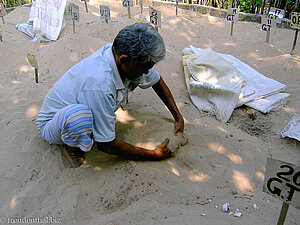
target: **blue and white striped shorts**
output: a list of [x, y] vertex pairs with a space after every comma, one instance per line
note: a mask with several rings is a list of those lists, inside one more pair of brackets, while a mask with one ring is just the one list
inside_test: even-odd
[[92, 148], [94, 141], [92, 137], [92, 133], [93, 119], [91, 111], [86, 105], [78, 104], [74, 104], [65, 107], [58, 111], [55, 115], [45, 126], [41, 133], [45, 140], [53, 144], [65, 144], [72, 147], [79, 147], [83, 151], [87, 152]]

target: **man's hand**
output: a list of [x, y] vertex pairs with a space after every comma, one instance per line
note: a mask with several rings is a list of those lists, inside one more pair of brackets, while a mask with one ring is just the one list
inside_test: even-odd
[[153, 152], [153, 155], [154, 159], [160, 160], [166, 158], [170, 157], [172, 152], [171, 151], [167, 146], [169, 142], [169, 138], [166, 138], [162, 143], [157, 146]]
[[177, 120], [179, 121], [175, 121], [174, 128], [174, 132], [175, 134], [179, 132], [183, 132], [184, 130], [184, 120], [182, 117]]

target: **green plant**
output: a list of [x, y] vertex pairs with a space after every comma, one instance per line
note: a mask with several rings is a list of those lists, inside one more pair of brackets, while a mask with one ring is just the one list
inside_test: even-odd
[[20, 2], [17, 0], [1, 0], [1, 3], [6, 7], [14, 7], [20, 5]]
[[254, 0], [245, 0], [240, 2], [240, 7], [242, 12], [250, 13], [254, 13], [255, 11], [256, 5], [258, 4], [260, 4], [261, 1], [257, 2], [259, 1]]

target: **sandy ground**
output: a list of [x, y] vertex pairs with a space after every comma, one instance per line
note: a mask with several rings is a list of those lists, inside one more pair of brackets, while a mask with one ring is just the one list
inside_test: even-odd
[[[80, 22], [76, 24], [76, 33], [72, 32], [72, 24], [69, 20], [58, 41], [45, 44], [34, 44], [28, 36], [16, 30], [15, 24], [26, 22], [30, 8], [20, 6], [5, 17], [5, 24], [1, 24], [4, 42], [0, 42], [0, 125], [0, 172], [1, 176], [0, 191], [0, 218], [6, 218], [6, 224], [9, 218], [40, 218], [51, 217], [63, 224], [211, 224], [215, 225], [240, 224], [247, 225], [260, 224], [267, 225], [276, 224], [281, 208], [282, 202], [262, 191], [266, 159], [271, 156], [300, 166], [300, 143], [294, 140], [281, 138], [280, 133], [294, 115], [300, 113], [300, 56], [299, 43], [294, 56], [289, 55], [295, 32], [291, 30], [279, 29], [272, 30], [270, 43], [265, 43], [265, 34], [256, 23], [240, 22], [234, 26], [234, 35], [230, 37], [230, 23], [224, 19], [198, 14], [194, 12], [179, 10], [179, 16], [175, 17], [175, 8], [164, 6], [157, 7], [162, 13], [162, 27], [159, 31], [165, 40], [168, 56], [156, 66], [170, 88], [185, 119], [185, 133], [190, 142], [177, 151], [174, 157], [160, 162], [130, 161], [93, 150], [87, 154], [86, 163], [80, 168], [74, 169], [66, 168], [63, 163], [59, 146], [47, 144], [39, 135], [35, 125], [35, 118], [46, 93], [67, 69], [105, 44], [111, 41], [120, 29], [127, 25], [135, 22], [140, 10], [137, 6], [131, 10], [132, 18], [127, 18], [127, 9], [122, 8], [119, 3], [113, 3], [106, 1], [90, 1], [88, 15], [85, 11], [84, 4], [78, 0], [73, 0], [80, 8]], [[196, 109], [192, 104], [186, 91], [182, 66], [182, 49], [191, 45], [202, 48], [211, 48], [215, 51], [233, 55], [263, 74], [287, 85], [286, 91], [292, 95], [286, 106], [280, 110], [266, 115], [246, 107], [236, 109], [228, 123], [222, 124], [213, 117]], [[138, 89], [131, 96], [127, 110], [118, 112], [117, 127], [117, 137], [133, 144], [152, 144], [163, 141], [173, 129], [172, 117], [162, 103], [151, 89], [143, 90]], [[32, 51], [37, 54], [39, 66], [39, 84], [35, 83], [34, 71], [25, 58], [28, 51]], [[110, 5], [113, 19], [107, 24], [99, 19], [99, 4]], [[290, 207], [285, 224], [290, 225], [300, 224], [300, 213], [294, 207]], [[234, 217], [222, 211], [223, 203], [229, 203], [232, 210], [239, 209], [242, 213], [242, 217]], [[254, 202], [260, 209], [253, 209]]]

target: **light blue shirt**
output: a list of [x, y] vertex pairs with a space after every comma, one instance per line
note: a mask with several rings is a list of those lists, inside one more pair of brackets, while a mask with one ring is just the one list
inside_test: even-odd
[[139, 78], [133, 81], [126, 80], [124, 85], [122, 81], [116, 65], [112, 50], [111, 43], [101, 48], [91, 55], [72, 67], [56, 82], [51, 90], [46, 95], [42, 106], [36, 120], [37, 126], [40, 131], [44, 128], [45, 124], [62, 108], [71, 104], [85, 104], [90, 108], [93, 116], [93, 137], [96, 142], [107, 142], [115, 139], [115, 121], [116, 117], [115, 112], [119, 107], [125, 104], [129, 93], [135, 84], [142, 88], [147, 88], [152, 86], [159, 81], [160, 77], [157, 71], [153, 68], [149, 70], [148, 74], [144, 74]]

